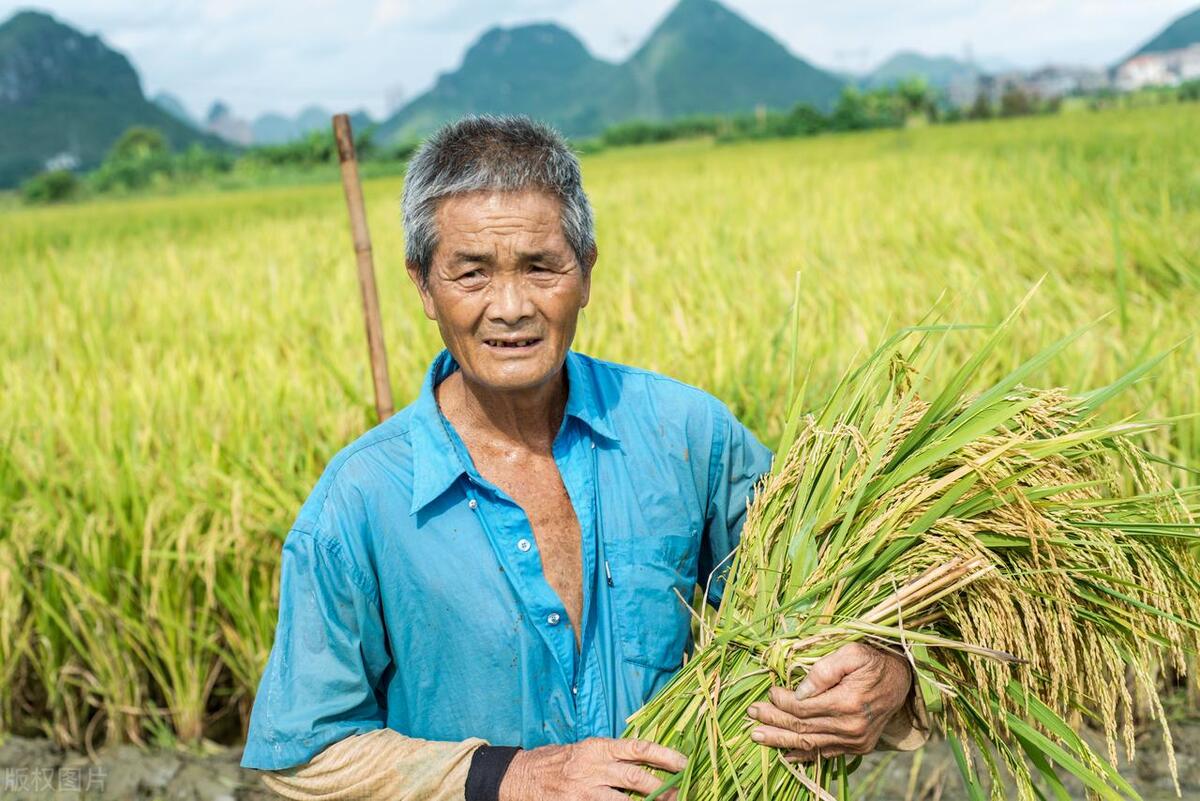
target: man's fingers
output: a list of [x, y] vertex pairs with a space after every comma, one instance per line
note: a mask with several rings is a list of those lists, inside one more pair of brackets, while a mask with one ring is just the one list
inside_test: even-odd
[[801, 700], [818, 695], [837, 685], [844, 677], [867, 664], [872, 656], [869, 646], [851, 643], [816, 662], [795, 691], [796, 697]]
[[856, 734], [854, 719], [841, 716], [834, 716], [799, 718], [770, 703], [761, 702], [751, 706], [748, 711], [748, 716], [761, 724], [768, 725], [802, 734], [832, 734], [846, 736]]
[[777, 708], [799, 719], [831, 717], [841, 717], [858, 714], [862, 711], [858, 695], [843, 683], [816, 696], [801, 700], [797, 699], [793, 692], [784, 688], [772, 688], [769, 694], [770, 702]]
[[628, 740], [613, 740], [613, 754], [616, 758], [626, 762], [632, 762], [662, 769], [674, 773], [684, 769], [687, 763], [686, 758], [681, 754], [671, 749], [651, 741], [628, 739]]
[[783, 758], [787, 761], [808, 763], [813, 762], [820, 758], [828, 758], [859, 753], [854, 749], [836, 746], [820, 751], [806, 751], [794, 750], [786, 752]]
[[611, 787], [616, 789], [633, 791], [643, 795], [649, 795], [658, 789], [663, 782], [647, 770], [634, 764], [626, 762], [610, 763], [604, 774], [604, 781]]
[[838, 753], [844, 753], [855, 745], [843, 736], [828, 734], [799, 734], [789, 730], [763, 724], [752, 730], [751, 737], [754, 742], [773, 747], [804, 752], [813, 752], [817, 751], [832, 753], [834, 749], [841, 749]]

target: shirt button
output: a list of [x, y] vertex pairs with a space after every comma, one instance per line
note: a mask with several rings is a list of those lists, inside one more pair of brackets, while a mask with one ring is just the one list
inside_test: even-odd
[[577, 695], [578, 691], [578, 690], [577, 686], [572, 686], [572, 691], [573, 695]]
[[528, 552], [531, 547], [531, 542], [527, 539], [520, 539], [517, 543], [517, 547], [520, 551], [524, 552]]
[[552, 626], [557, 625], [561, 619], [559, 614], [555, 612], [548, 615], [547, 619], [547, 623]]
[[478, 504], [475, 499], [470, 499], [468, 503], [469, 508], [473, 510], [477, 508]]

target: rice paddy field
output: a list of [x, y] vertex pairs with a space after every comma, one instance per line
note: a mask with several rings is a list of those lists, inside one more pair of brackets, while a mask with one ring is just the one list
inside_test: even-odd
[[[0, 731], [45, 734], [64, 744], [237, 742], [273, 635], [280, 546], [297, 510], [328, 458], [375, 421], [355, 273], [340, 185], [328, 185], [104, 202], [0, 213]], [[726, 146], [701, 141], [601, 153], [584, 159], [585, 181], [597, 213], [600, 256], [576, 346], [583, 352], [664, 372], [717, 394], [769, 445], [780, 437], [790, 385], [804, 381], [814, 402], [889, 331], [921, 320], [935, 305], [946, 322], [996, 323], [1044, 278], [1015, 332], [976, 377], [982, 386], [1059, 337], [1094, 321], [1096, 326], [1030, 383], [1082, 391], [1107, 383], [1155, 352], [1176, 349], [1156, 371], [1112, 403], [1114, 414], [1191, 415], [1200, 410], [1197, 329], [1200, 281], [1200, 105], [1162, 107]], [[401, 404], [411, 399], [440, 343], [403, 271], [398, 179], [381, 179], [365, 185], [395, 394]], [[1160, 438], [1157, 449], [1183, 465], [1200, 467], [1200, 420], [1188, 416]], [[965, 332], [944, 349], [948, 371], [979, 343]]]

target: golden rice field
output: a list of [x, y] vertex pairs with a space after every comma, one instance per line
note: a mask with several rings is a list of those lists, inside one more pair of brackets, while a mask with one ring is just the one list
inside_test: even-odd
[[[43, 731], [65, 743], [237, 740], [273, 636], [279, 547], [299, 505], [329, 457], [373, 422], [371, 386], [341, 188], [331, 185], [108, 202], [0, 214], [0, 731]], [[1083, 390], [1108, 382], [1152, 353], [1179, 346], [1156, 372], [1114, 403], [1117, 411], [1186, 416], [1200, 410], [1197, 330], [1200, 290], [1200, 106], [1177, 106], [729, 146], [697, 142], [602, 153], [584, 160], [585, 180], [597, 212], [600, 257], [577, 345], [589, 354], [663, 371], [721, 396], [769, 445], [779, 435], [792, 374], [791, 303], [800, 303], [795, 374], [815, 400], [888, 331], [917, 321], [939, 302], [944, 320], [995, 323], [1044, 275], [1045, 279], [1015, 336], [977, 380], [993, 379], [1053, 339], [1096, 320], [1095, 328], [1032, 383]], [[395, 394], [410, 400], [440, 342], [403, 274], [398, 179], [366, 184]], [[1200, 465], [1200, 421], [1189, 417], [1160, 448], [1187, 465]], [[978, 343], [965, 333], [945, 350], [947, 369]]]

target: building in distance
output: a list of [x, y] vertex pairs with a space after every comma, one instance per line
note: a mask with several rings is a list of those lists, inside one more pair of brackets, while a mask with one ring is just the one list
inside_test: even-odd
[[1185, 47], [1166, 51], [1146, 53], [1131, 57], [1117, 67], [1115, 82], [1116, 88], [1123, 91], [1130, 91], [1151, 86], [1175, 86], [1188, 81], [1200, 79], [1200, 43], [1193, 43]]

